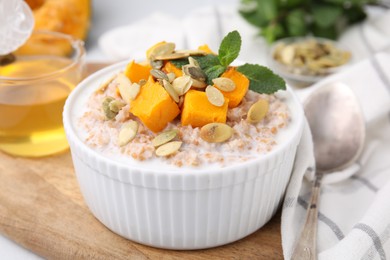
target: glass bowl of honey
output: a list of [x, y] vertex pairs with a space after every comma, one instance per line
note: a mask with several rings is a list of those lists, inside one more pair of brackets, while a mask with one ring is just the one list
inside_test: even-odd
[[67, 149], [68, 145], [62, 123], [62, 113], [64, 104], [69, 94], [82, 79], [84, 74], [85, 51], [83, 42], [68, 35], [56, 32], [40, 31], [34, 31], [26, 43], [13, 53], [3, 57], [0, 62], [0, 150], [12, 155], [30, 157], [40, 157], [58, 153]]

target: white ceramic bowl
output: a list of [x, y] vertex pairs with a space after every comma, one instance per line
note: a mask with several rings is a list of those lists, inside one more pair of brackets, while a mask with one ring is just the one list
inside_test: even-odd
[[253, 160], [219, 169], [177, 170], [147, 167], [149, 163], [135, 165], [102, 155], [89, 147], [83, 142], [77, 123], [80, 113], [80, 108], [104, 80], [125, 67], [127, 63], [121, 63], [104, 69], [88, 77], [71, 93], [65, 105], [63, 117], [65, 129], [70, 146], [75, 170], [81, 191], [88, 206], [97, 219], [117, 234], [137, 242], [156, 247], [172, 249], [197, 249], [213, 247], [229, 243], [242, 238], [259, 229], [273, 216], [279, 206], [291, 174], [297, 146], [303, 129], [304, 116], [300, 103], [290, 89], [282, 93], [292, 113], [292, 121], [282, 143], [276, 146], [270, 153]]

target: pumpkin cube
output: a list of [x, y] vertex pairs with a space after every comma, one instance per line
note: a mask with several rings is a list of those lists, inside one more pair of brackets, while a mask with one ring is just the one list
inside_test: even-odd
[[145, 85], [142, 86], [140, 92], [136, 98], [136, 99], [131, 102], [130, 107], [130, 112], [139, 118], [148, 128], [154, 132], [158, 132], [162, 130], [166, 127], [168, 123], [175, 119], [180, 112], [179, 106], [175, 103], [167, 92], [159, 82], [155, 82], [150, 78]]
[[168, 61], [168, 63], [167, 61], [162, 69], [164, 72], [168, 74], [169, 73], [173, 72], [177, 78], [178, 77], [183, 76], [183, 73], [181, 69], [176, 67], [172, 62]]
[[[249, 79], [243, 74], [239, 72], [234, 67], [230, 67], [219, 77], [223, 77], [230, 78], [235, 84], [235, 88], [232, 92], [221, 91], [224, 96], [229, 99], [229, 108], [234, 108], [238, 106], [243, 98], [246, 94], [248, 90], [249, 86]], [[217, 85], [214, 85], [215, 87], [219, 89]]]
[[149, 78], [150, 74], [151, 66], [148, 64], [142, 64], [136, 63], [133, 59], [126, 67], [124, 74], [129, 78], [132, 83], [137, 83], [142, 79], [146, 80]]
[[189, 90], [185, 96], [181, 117], [181, 121], [182, 125], [190, 125], [194, 127], [201, 127], [209, 123], [217, 122], [224, 123], [226, 122], [227, 113], [229, 100], [225, 97], [225, 103], [220, 107], [215, 106], [209, 102], [205, 92], [201, 91], [193, 90]]

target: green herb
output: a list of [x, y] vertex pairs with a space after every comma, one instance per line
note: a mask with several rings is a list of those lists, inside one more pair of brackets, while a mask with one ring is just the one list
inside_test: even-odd
[[238, 71], [245, 75], [250, 81], [249, 89], [258, 93], [271, 94], [279, 90], [285, 90], [286, 88], [285, 82], [282, 78], [275, 74], [269, 69], [263, 66], [255, 64], [247, 64], [249, 63], [237, 67], [237, 71]]
[[[207, 84], [212, 84], [212, 80], [218, 77], [225, 72], [230, 64], [238, 57], [241, 47], [241, 37], [238, 31], [232, 31], [224, 37], [220, 45], [218, 55], [210, 54], [203, 56], [191, 56], [198, 61], [200, 68], [204, 71], [207, 76]], [[265, 67], [259, 65], [245, 64], [236, 68], [250, 80], [250, 84], [249, 88], [254, 91], [260, 93], [271, 94], [279, 90], [285, 90], [286, 86], [284, 80]], [[183, 66], [189, 64], [188, 59], [171, 60], [176, 67], [180, 68]]]
[[213, 84], [212, 80], [219, 77], [220, 75], [226, 71], [226, 67], [222, 65], [216, 65], [205, 69], [204, 72], [206, 73], [207, 77], [207, 84], [211, 85]]
[[364, 7], [368, 4], [380, 5], [380, 1], [376, 0], [355, 0], [351, 1], [339, 0], [286, 0], [282, 1], [278, 0], [241, 0], [241, 4], [240, 13], [247, 21], [260, 29], [260, 33], [268, 42], [272, 42], [278, 39], [291, 36], [303, 36], [309, 34], [313, 34], [317, 36], [330, 38], [334, 39], [349, 25], [365, 19], [366, 15]]
[[237, 58], [239, 54], [241, 46], [241, 37], [238, 31], [233, 31], [231, 32], [225, 36], [220, 45], [218, 54], [218, 58], [220, 62], [221, 65], [226, 66], [227, 66]]

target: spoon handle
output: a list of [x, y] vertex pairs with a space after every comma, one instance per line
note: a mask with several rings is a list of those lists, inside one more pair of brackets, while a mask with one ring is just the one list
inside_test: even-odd
[[316, 172], [314, 184], [312, 187], [312, 192], [309, 204], [307, 209], [307, 213], [305, 222], [301, 233], [295, 248], [291, 259], [294, 260], [302, 259], [305, 260], [317, 260], [317, 233], [318, 211], [318, 200], [320, 192], [320, 188], [323, 175], [322, 173]]

